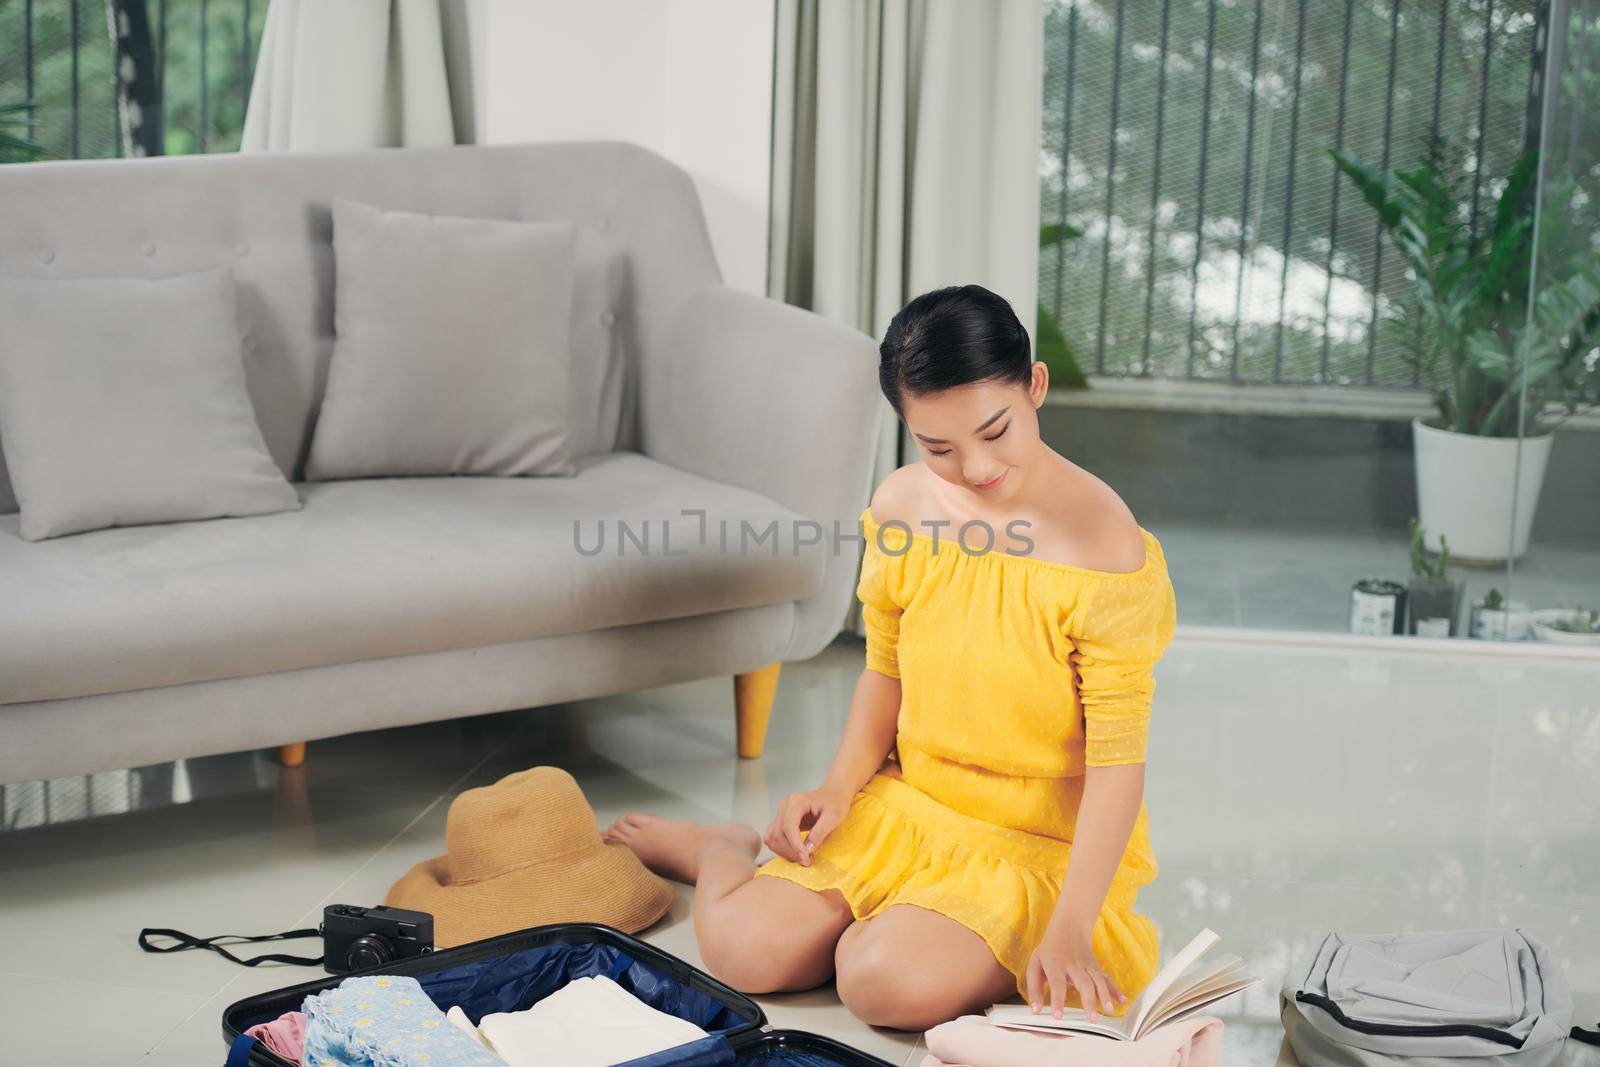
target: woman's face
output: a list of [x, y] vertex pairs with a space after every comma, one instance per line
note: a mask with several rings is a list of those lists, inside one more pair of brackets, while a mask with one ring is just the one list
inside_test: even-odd
[[1041, 449], [1037, 411], [1044, 398], [1049, 378], [1043, 363], [1034, 362], [1029, 387], [993, 381], [974, 383], [920, 396], [904, 396], [901, 413], [929, 468], [943, 480], [974, 493], [988, 503], [1002, 503], [1016, 496]]

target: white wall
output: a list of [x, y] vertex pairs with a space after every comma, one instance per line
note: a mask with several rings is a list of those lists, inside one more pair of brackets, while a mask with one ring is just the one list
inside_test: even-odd
[[740, 289], [764, 294], [766, 280], [772, 62], [773, 2], [757, 0], [471, 0], [474, 133], [477, 143], [586, 139], [625, 139], [649, 147], [684, 167], [696, 182], [725, 282]]

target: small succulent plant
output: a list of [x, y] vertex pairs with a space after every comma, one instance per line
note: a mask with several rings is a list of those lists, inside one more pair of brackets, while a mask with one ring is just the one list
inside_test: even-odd
[[1447, 579], [1446, 566], [1449, 554], [1448, 539], [1440, 534], [1438, 553], [1430, 553], [1426, 546], [1426, 532], [1414, 515], [1409, 521], [1411, 534], [1410, 551], [1413, 578], [1419, 582], [1442, 582]]
[[1553, 621], [1547, 624], [1553, 629], [1567, 633], [1580, 634], [1591, 634], [1600, 633], [1600, 611], [1592, 610], [1586, 610], [1580, 607], [1568, 618]]

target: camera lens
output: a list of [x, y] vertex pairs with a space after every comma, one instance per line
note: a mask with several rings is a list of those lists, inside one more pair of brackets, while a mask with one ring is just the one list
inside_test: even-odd
[[372, 967], [392, 961], [394, 956], [388, 944], [381, 938], [371, 935], [364, 935], [353, 940], [347, 950], [345, 960], [347, 970], [354, 971]]

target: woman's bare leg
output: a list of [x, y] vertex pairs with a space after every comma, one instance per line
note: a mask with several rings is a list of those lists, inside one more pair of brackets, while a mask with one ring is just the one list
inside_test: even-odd
[[861, 1020], [871, 1025], [920, 1032], [964, 1014], [974, 1013], [1016, 995], [1016, 978], [1001, 965], [981, 937], [943, 915], [912, 905], [892, 905], [873, 918], [855, 923], [840, 937], [836, 952], [837, 984], [842, 1002]]
[[754, 876], [761, 838], [753, 828], [737, 823], [710, 825], [633, 812], [612, 824], [603, 836], [627, 844], [653, 872], [694, 885], [694, 923], [698, 946], [707, 969], [726, 984], [748, 994], [809, 989], [825, 983], [833, 975], [835, 945], [854, 918], [842, 895], [833, 889], [819, 893], [783, 879]]

